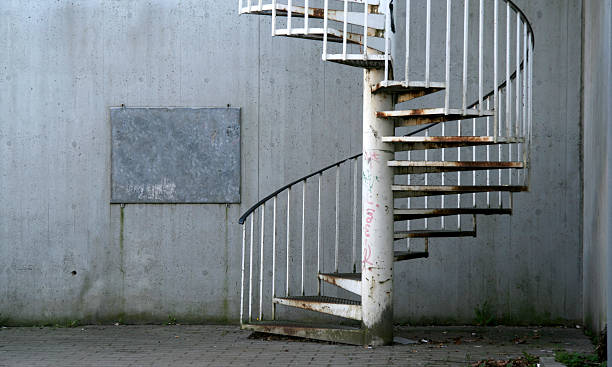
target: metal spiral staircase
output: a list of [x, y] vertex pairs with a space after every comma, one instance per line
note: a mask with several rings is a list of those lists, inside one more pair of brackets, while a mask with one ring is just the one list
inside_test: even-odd
[[528, 191], [532, 120], [533, 31], [524, 13], [510, 0], [300, 0], [240, 0], [240, 13], [271, 16], [272, 35], [322, 41], [322, 59], [363, 69], [363, 152], [287, 184], [253, 206], [238, 220], [243, 228], [240, 320], [242, 329], [357, 344], [377, 345], [393, 343], [393, 262], [428, 258], [430, 241], [449, 242], [455, 237], [476, 237], [478, 215], [512, 215], [513, 192]]

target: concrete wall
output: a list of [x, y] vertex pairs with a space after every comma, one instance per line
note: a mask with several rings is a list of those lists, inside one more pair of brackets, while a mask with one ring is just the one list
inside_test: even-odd
[[583, 150], [584, 158], [584, 202], [583, 211], [584, 233], [583, 237], [584, 255], [584, 273], [583, 277], [584, 295], [584, 322], [596, 335], [606, 326], [607, 284], [608, 275], [607, 259], [611, 235], [609, 231], [611, 219], [610, 210], [610, 179], [612, 159], [612, 146], [609, 142], [612, 132], [610, 123], [612, 95], [611, 91], [612, 59], [611, 51], [612, 33], [612, 3], [608, 0], [602, 1], [584, 1], [583, 65], [583, 114], [584, 136]]
[[[236, 3], [158, 0], [149, 2], [96, 0], [23, 2], [14, 0], [0, 3], [0, 86], [0, 157], [0, 321], [19, 323], [55, 322], [60, 320], [153, 322], [167, 320], [169, 314], [184, 322], [238, 320], [241, 231], [236, 220], [248, 207], [280, 185], [361, 150], [361, 70], [321, 62], [319, 43], [269, 37], [269, 19], [253, 16], [237, 16]], [[472, 322], [476, 305], [489, 300], [497, 317], [509, 322], [542, 322], [582, 318], [580, 187], [580, 4], [572, 1], [518, 2], [533, 23], [536, 36], [533, 175], [531, 193], [517, 195], [513, 217], [480, 219], [478, 240], [432, 241], [431, 259], [396, 265], [395, 315], [400, 322], [440, 321]], [[242, 108], [242, 205], [110, 205], [110, 132], [108, 107], [119, 106], [236, 106]]]

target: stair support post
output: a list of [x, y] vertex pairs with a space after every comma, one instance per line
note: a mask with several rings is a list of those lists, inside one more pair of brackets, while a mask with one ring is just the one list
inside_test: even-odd
[[371, 86], [385, 79], [385, 70], [365, 69], [363, 88], [363, 158], [362, 179], [362, 283], [361, 295], [362, 305], [362, 325], [364, 332], [364, 345], [388, 345], [393, 343], [393, 218], [393, 193], [391, 188], [393, 183], [393, 169], [387, 166], [387, 162], [394, 159], [394, 150], [391, 144], [382, 142], [382, 136], [394, 136], [394, 123], [376, 116], [376, 111], [393, 110], [393, 97], [387, 93], [371, 94]]

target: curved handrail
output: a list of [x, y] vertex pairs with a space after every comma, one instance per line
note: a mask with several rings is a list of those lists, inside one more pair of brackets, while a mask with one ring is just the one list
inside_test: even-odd
[[531, 36], [531, 40], [534, 48], [535, 46], [535, 36], [533, 30], [533, 29], [529, 20], [523, 11], [511, 0], [503, 0], [505, 1], [510, 4], [510, 5], [513, 9], [515, 12], [519, 13], [524, 20], [528, 28], [529, 32]]
[[[344, 159], [335, 163], [329, 165], [321, 169], [310, 174], [295, 180], [270, 194], [259, 201], [247, 210], [239, 219], [239, 224], [243, 225], [248, 216], [253, 213], [256, 209], [267, 201], [271, 199], [290, 187], [300, 182], [307, 180], [307, 179], [322, 173], [332, 168], [340, 165], [345, 162], [350, 160], [355, 159], [363, 155], [363, 153], [360, 153]], [[411, 136], [418, 133], [428, 129], [438, 124], [438, 123], [427, 124], [425, 127], [414, 130], [405, 136]]]
[[[242, 225], [251, 214], [259, 207], [282, 192], [298, 183], [306, 180], [312, 177], [322, 173], [332, 168], [340, 165], [350, 160], [355, 159], [363, 155], [363, 153], [360, 153], [329, 165], [323, 168], [291, 182], [287, 184], [260, 200], [252, 206], [240, 217], [238, 222]], [[522, 18], [526, 25], [532, 42], [532, 47], [535, 47], [535, 37], [531, 23], [523, 11], [511, 0], [502, 0], [505, 2]], [[496, 90], [502, 90], [507, 84], [509, 80], [503, 80], [498, 86], [494, 88], [486, 94], [482, 96], [482, 101], [492, 96]], [[441, 123], [442, 122], [435, 122], [410, 132], [403, 136], [410, 136], [431, 128]], [[521, 60], [519, 67], [510, 75], [510, 80], [515, 79], [518, 72], [524, 69], [524, 64], [527, 60]], [[476, 106], [481, 102], [477, 100], [465, 108], [472, 108]]]

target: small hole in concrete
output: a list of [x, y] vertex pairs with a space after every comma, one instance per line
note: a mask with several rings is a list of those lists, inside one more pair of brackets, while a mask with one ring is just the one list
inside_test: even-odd
[[73, 276], [77, 275], [77, 273], [74, 269], [71, 273]]

